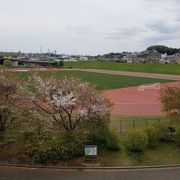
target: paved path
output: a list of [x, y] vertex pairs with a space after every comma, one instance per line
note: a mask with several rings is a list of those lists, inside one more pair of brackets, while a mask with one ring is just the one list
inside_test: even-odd
[[86, 170], [80, 171], [76, 170], [44, 169], [36, 169], [20, 168], [4, 167], [0, 167], [0, 180], [53, 180], [122, 180], [174, 180], [179, 180], [180, 178], [180, 167], [175, 168], [155, 169], [150, 169], [128, 170]]

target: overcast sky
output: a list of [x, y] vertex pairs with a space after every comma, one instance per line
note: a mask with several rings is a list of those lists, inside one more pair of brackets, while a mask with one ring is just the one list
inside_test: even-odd
[[102, 54], [110, 52], [135, 51], [145, 50], [148, 45], [161, 44], [174, 47], [180, 47], [180, 0], [0, 0], [0, 51], [13, 51], [34, 52], [40, 51], [40, 47], [42, 47], [42, 51], [46, 52], [49, 49], [54, 50], [56, 49], [58, 53], [75, 54], [86, 54], [93, 55]]

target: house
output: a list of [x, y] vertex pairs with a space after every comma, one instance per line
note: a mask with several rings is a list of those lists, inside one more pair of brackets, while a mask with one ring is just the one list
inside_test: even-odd
[[88, 57], [84, 56], [81, 56], [79, 59], [79, 60], [84, 61], [88, 61]]
[[167, 58], [165, 58], [171, 62], [171, 63], [176, 64], [180, 64], [180, 53], [175, 53], [177, 54], [167, 56]]
[[136, 53], [125, 53], [123, 57], [122, 56], [122, 60], [127, 62], [128, 63], [132, 63], [138, 59], [138, 54]]

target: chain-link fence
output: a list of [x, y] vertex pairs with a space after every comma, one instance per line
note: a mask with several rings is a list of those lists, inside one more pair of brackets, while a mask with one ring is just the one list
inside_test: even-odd
[[127, 132], [134, 129], [138, 129], [147, 127], [151, 125], [159, 123], [160, 125], [160, 123], [164, 124], [168, 126], [172, 126], [176, 124], [175, 123], [169, 119], [163, 119], [157, 118], [159, 119], [146, 119], [132, 120], [134, 119], [130, 120], [118, 120], [111, 122], [111, 128], [117, 132], [117, 133], [124, 134], [129, 133]]

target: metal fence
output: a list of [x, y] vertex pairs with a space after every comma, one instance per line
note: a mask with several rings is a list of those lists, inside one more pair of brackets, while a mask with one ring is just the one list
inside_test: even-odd
[[116, 121], [111, 123], [111, 128], [117, 132], [117, 133], [124, 134], [129, 133], [127, 132], [134, 129], [138, 129], [147, 127], [154, 124], [164, 124], [168, 126], [172, 126], [176, 124], [169, 119], [162, 119], [158, 118], [160, 119], [148, 119], [132, 120], [116, 120]]

